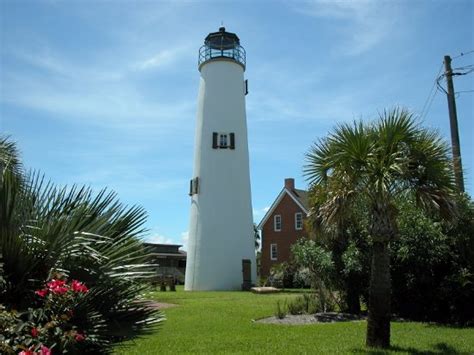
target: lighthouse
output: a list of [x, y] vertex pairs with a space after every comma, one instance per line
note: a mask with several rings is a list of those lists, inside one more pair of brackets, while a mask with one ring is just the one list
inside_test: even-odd
[[205, 39], [204, 44], [199, 51], [198, 68], [200, 73], [195, 136], [193, 177], [190, 182], [189, 193], [191, 199], [190, 220], [185, 283], [185, 290], [235, 290], [248, 287], [256, 280], [255, 250], [252, 213], [245, 97], [247, 93], [247, 82], [244, 78], [246, 63], [246, 53], [237, 35], [226, 31], [222, 26], [218, 32], [210, 33]]

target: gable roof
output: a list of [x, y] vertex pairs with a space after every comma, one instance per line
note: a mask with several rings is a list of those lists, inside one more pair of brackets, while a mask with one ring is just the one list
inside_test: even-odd
[[279, 204], [285, 195], [285, 194], [289, 195], [298, 206], [302, 209], [304, 213], [308, 214], [309, 210], [308, 205], [308, 197], [307, 191], [298, 189], [290, 190], [284, 187], [279, 194], [267, 212], [258, 225], [257, 229], [262, 229], [263, 225], [267, 222], [268, 219], [272, 214], [275, 209]]

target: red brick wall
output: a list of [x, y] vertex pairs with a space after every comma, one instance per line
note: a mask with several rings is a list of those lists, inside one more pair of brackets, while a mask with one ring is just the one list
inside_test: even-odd
[[[307, 236], [306, 230], [295, 230], [295, 213], [299, 212], [303, 213], [303, 222], [306, 216], [303, 211], [291, 197], [286, 193], [280, 202], [262, 228], [262, 245], [261, 264], [260, 275], [263, 277], [267, 277], [272, 266], [285, 261], [289, 261], [291, 251], [290, 250], [291, 245], [297, 241], [300, 237]], [[281, 219], [282, 223], [281, 227], [281, 231], [274, 231], [274, 215], [281, 215]], [[270, 244], [277, 244], [277, 260], [271, 260], [270, 253]]]

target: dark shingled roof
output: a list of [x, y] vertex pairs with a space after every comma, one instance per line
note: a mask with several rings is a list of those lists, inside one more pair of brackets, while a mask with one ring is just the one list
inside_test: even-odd
[[295, 189], [291, 191], [291, 192], [296, 199], [305, 207], [305, 209], [309, 211], [308, 196], [308, 192], [304, 190], [296, 189]]

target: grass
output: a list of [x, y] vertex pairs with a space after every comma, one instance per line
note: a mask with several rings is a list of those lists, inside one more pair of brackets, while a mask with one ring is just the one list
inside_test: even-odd
[[177, 292], [154, 292], [150, 297], [161, 302], [178, 304], [180, 306], [164, 310], [167, 319], [161, 327], [153, 334], [128, 343], [128, 348], [117, 348], [116, 354], [198, 353], [202, 354], [231, 353], [316, 354], [352, 353], [361, 354], [474, 354], [474, 328], [458, 328], [412, 322], [392, 322], [392, 348], [388, 351], [370, 351], [364, 347], [366, 322], [356, 322], [306, 325], [276, 325], [255, 323], [251, 320], [274, 315], [277, 300], [283, 300], [293, 297], [297, 297], [297, 293], [291, 293], [264, 295], [257, 295], [245, 292], [185, 292], [179, 287]]

